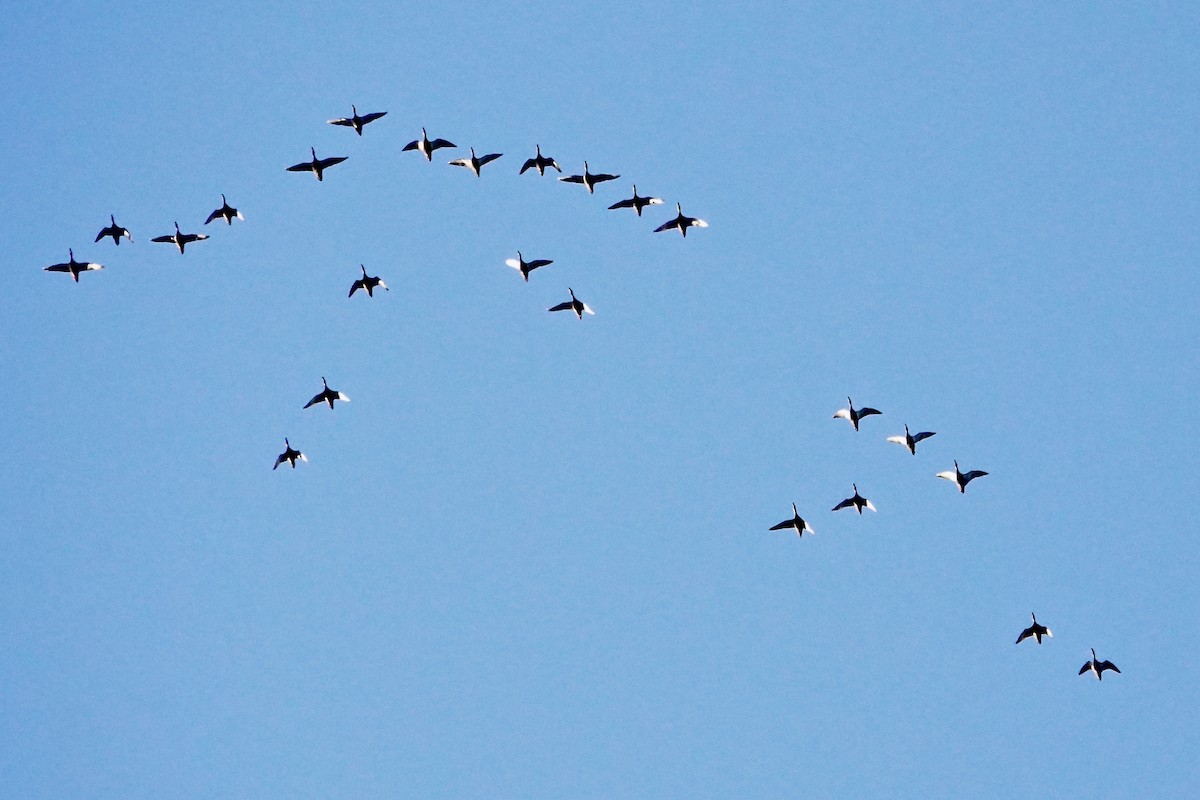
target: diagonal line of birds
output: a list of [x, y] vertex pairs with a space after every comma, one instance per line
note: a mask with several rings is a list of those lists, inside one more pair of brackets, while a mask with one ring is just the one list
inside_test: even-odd
[[[534, 170], [543, 178], [548, 170], [555, 170], [558, 182], [583, 185], [591, 195], [600, 184], [617, 181], [621, 175], [591, 171], [589, 162], [584, 160], [582, 173], [566, 175], [554, 157], [542, 153], [540, 144], [535, 144], [535, 154], [522, 163], [518, 176]], [[310, 159], [285, 167], [287, 172], [310, 173], [323, 183], [326, 171], [348, 160], [349, 156], [318, 156], [315, 146], [310, 148]], [[420, 137], [405, 144], [400, 152], [414, 151], [432, 163], [435, 151], [461, 149], [446, 138], [431, 138], [423, 126]], [[654, 227], [654, 234], [676, 230], [685, 239], [689, 228], [708, 228], [706, 220], [684, 215], [681, 202], [676, 202], [676, 216]], [[151, 237], [150, 242], [174, 245], [183, 256], [187, 246], [210, 239], [208, 233], [184, 232], [175, 220], [174, 232]], [[68, 248], [69, 260], [44, 267], [44, 271], [68, 273], [76, 284], [83, 273], [105, 269], [103, 264], [76, 260], [73, 248]], [[503, 157], [502, 153], [477, 154], [474, 147], [469, 147], [469, 156], [448, 160], [448, 165], [465, 168], [481, 179], [484, 168]], [[352, 116], [327, 120], [330, 125], [350, 128], [361, 138], [366, 126], [387, 115], [386, 110], [359, 115], [356, 105], [352, 105]], [[647, 207], [666, 203], [661, 197], [639, 195], [636, 182], [629, 197], [610, 204], [608, 210], [632, 209], [640, 219]], [[934, 477], [952, 482], [963, 496], [969, 484], [990, 473], [979, 469], [963, 471], [954, 459], [953, 469], [935, 473]], [[847, 420], [857, 433], [864, 419], [884, 413], [869, 406], [856, 407], [849, 396], [846, 408], [837, 409], [832, 418]], [[857, 483], [852, 483], [852, 494], [832, 507], [831, 512], [853, 510], [861, 517], [864, 511], [878, 512], [873, 502], [861, 493]], [[505, 260], [504, 264], [518, 271], [527, 284], [533, 271], [554, 265], [553, 259], [539, 258], [527, 259], [519, 249], [516, 257]], [[302, 408], [326, 405], [333, 411], [335, 403], [351, 401], [345, 393], [330, 387], [325, 376], [321, 378], [323, 386]], [[365, 265], [360, 264], [361, 275], [351, 283], [348, 298], [360, 290], [373, 299], [376, 289], [389, 290], [382, 277], [369, 275]], [[792, 502], [792, 516], [770, 527], [770, 531], [792, 530], [799, 538], [816, 532]], [[571, 311], [579, 320], [596, 312], [568, 286], [569, 299], [546, 308], [550, 312]], [[901, 445], [916, 457], [918, 444], [936, 435], [933, 431], [912, 432], [905, 423], [904, 434], [885, 437], [887, 442]], [[221, 194], [221, 205], [208, 214], [204, 226], [220, 220], [231, 226], [234, 220], [245, 221], [244, 215]], [[117, 247], [123, 239], [133, 244], [132, 232], [117, 223], [115, 213], [95, 237], [94, 244], [109, 237]], [[1016, 645], [1032, 638], [1038, 646], [1054, 634], [1031, 613], [1032, 623], [1018, 634]], [[1111, 661], [1099, 659], [1092, 648], [1091, 657], [1079, 670], [1079, 676], [1090, 673], [1100, 682], [1105, 671], [1121, 672]], [[298, 462], [308, 462], [308, 456], [285, 439], [285, 448], [275, 459], [272, 471], [285, 464], [295, 470]]]

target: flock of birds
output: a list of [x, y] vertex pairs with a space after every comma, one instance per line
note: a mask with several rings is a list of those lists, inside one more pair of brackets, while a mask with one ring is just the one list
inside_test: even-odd
[[[990, 474], [982, 470], [970, 470], [964, 473], [954, 459], [954, 469], [936, 473], [935, 477], [953, 482], [961, 494], [965, 494], [966, 487], [973, 481]], [[857, 433], [860, 429], [860, 423], [866, 417], [883, 414], [880, 410], [870, 407], [855, 408], [852, 398], [847, 397], [847, 407], [837, 410], [832, 418], [848, 420]], [[770, 527], [769, 531], [793, 530], [800, 539], [806, 533], [811, 535], [815, 533], [809, 522], [800, 515], [796, 504], [792, 503], [793, 516]], [[917, 444], [936, 435], [934, 431], [923, 431], [913, 434], [905, 423], [904, 434], [886, 437], [886, 442], [902, 445], [915, 457]], [[832, 508], [833, 512], [853, 508], [861, 515], [864, 509], [876, 512], [876, 508], [870, 500], [861, 495], [856, 484], [852, 484], [853, 495], [842, 500]], [[1039, 646], [1044, 638], [1054, 638], [1049, 628], [1037, 622], [1036, 614], [1031, 612], [1032, 624], [1021, 632], [1014, 643], [1018, 644], [1032, 637]], [[1093, 648], [1092, 657], [1079, 670], [1079, 676], [1091, 671], [1099, 681], [1106, 670], [1120, 673], [1120, 669], [1110, 661], [1098, 659]]]
[[[347, 160], [348, 156], [318, 157], [313, 146], [310, 150], [311, 159], [287, 167], [287, 172], [311, 172], [318, 181], [323, 181], [325, 171]], [[434, 151], [444, 149], [457, 149], [457, 145], [443, 138], [430, 139], [426, 129], [421, 128], [421, 137], [406, 144], [401, 151], [416, 151], [432, 163]], [[559, 177], [562, 182], [582, 185], [592, 194], [598, 184], [617, 180], [620, 175], [591, 172], [589, 162], [584, 160], [582, 173]], [[654, 233], [676, 230], [685, 238], [690, 227], [706, 228], [709, 224], [701, 219], [684, 215], [680, 203], [676, 203], [677, 215], [656, 227]], [[69, 248], [69, 261], [46, 266], [45, 271], [69, 273], [77, 284], [82, 273], [104, 269], [100, 263], [76, 261], [73, 250]], [[633, 184], [632, 196], [609, 205], [608, 210], [631, 208], [639, 218], [647, 207], [665, 203], [662, 198], [638, 195], [637, 185]], [[365, 126], [385, 116], [388, 112], [372, 112], [361, 116], [352, 104], [352, 116], [329, 120], [328, 124], [351, 128], [361, 138]], [[953, 482], [962, 495], [971, 482], [987, 475], [986, 471], [975, 469], [963, 472], [955, 459], [954, 469], [936, 473], [936, 477]], [[480, 178], [483, 167], [501, 158], [502, 153], [488, 153], [481, 156], [471, 147], [470, 156], [450, 160], [448, 164], [469, 170]], [[152, 237], [151, 242], [174, 244], [182, 255], [187, 245], [208, 239], [207, 233], [183, 233], [176, 221], [174, 233]], [[834, 412], [833, 418], [848, 420], [855, 431], [859, 431], [862, 419], [883, 413], [872, 407], [856, 408], [848, 396], [847, 407]], [[554, 158], [543, 154], [538, 143], [534, 156], [524, 161], [519, 171], [521, 176], [533, 168], [543, 177], [547, 169], [564, 172]], [[526, 259], [519, 250], [515, 259], [507, 259], [504, 264], [517, 270], [526, 283], [532, 271], [554, 264], [550, 259]], [[304, 409], [323, 404], [333, 409], [337, 401], [350, 402], [347, 394], [331, 388], [323, 376], [323, 388], [304, 405]], [[389, 290], [381, 277], [368, 275], [365, 266], [360, 264], [361, 276], [352, 283], [348, 297], [363, 289], [372, 298], [376, 289]], [[549, 312], [570, 311], [580, 319], [595, 312], [568, 287], [569, 299], [547, 308]], [[852, 508], [860, 515], [866, 510], [877, 512], [875, 505], [860, 493], [856, 484], [852, 484], [853, 494], [831, 508], [834, 512]], [[935, 435], [932, 431], [911, 432], [906, 424], [903, 435], [888, 436], [886, 441], [902, 445], [915, 457], [917, 444]], [[800, 537], [815, 532], [792, 503], [793, 516], [771, 527], [771, 531], [791, 529]], [[117, 223], [114, 215], [110, 215], [110, 223], [96, 235], [95, 242], [108, 237], [119, 247], [122, 239], [134, 242], [130, 231]], [[245, 217], [221, 195], [222, 204], [208, 215], [205, 225], [221, 219], [228, 225]], [[1110, 660], [1099, 660], [1092, 648], [1092, 657], [1079, 669], [1079, 676], [1090, 671], [1100, 681], [1105, 671], [1121, 672]], [[1032, 624], [1020, 632], [1016, 645], [1032, 637], [1039, 646], [1044, 638], [1053, 638], [1052, 632], [1032, 615]], [[285, 463], [295, 470], [298, 461], [307, 462], [307, 456], [285, 439], [285, 449], [275, 459], [273, 470]]]

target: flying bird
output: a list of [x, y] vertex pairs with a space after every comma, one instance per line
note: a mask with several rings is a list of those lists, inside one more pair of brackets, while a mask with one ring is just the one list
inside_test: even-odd
[[476, 157], [473, 147], [470, 150], [471, 154], [470, 158], [464, 158], [453, 160], [447, 163], [452, 165], [464, 167], [469, 169], [479, 178], [480, 172], [481, 167], [501, 157], [501, 153], [493, 153], [485, 155], [481, 157]]
[[935, 435], [937, 433], [928, 431], [911, 434], [907, 425], [905, 425], [905, 435], [888, 437], [887, 441], [899, 444], [904, 446], [909, 450], [911, 454], [915, 455], [915, 448], [917, 443]]
[[1037, 644], [1041, 644], [1043, 636], [1053, 638], [1052, 632], [1045, 626], [1038, 623], [1036, 619], [1036, 615], [1031, 612], [1032, 621], [1032, 625], [1021, 632], [1014, 644], [1019, 644], [1027, 638], [1034, 637]]
[[529, 279], [529, 273], [538, 268], [550, 265], [554, 261], [546, 259], [539, 259], [526, 262], [523, 258], [521, 251], [518, 251], [518, 259], [506, 259], [505, 264], [519, 271], [527, 283]]
[[323, 181], [323, 172], [330, 167], [345, 161], [349, 157], [330, 157], [322, 159], [318, 159], [315, 153], [315, 148], [310, 148], [312, 156], [312, 160], [308, 162], [302, 162], [288, 167], [286, 171], [299, 172], [312, 172], [319, 181]]
[[365, 266], [359, 264], [362, 271], [362, 277], [353, 282], [348, 297], [352, 297], [355, 292], [360, 289], [365, 289], [369, 297], [373, 297], [373, 291], [377, 287], [388, 290], [386, 283], [380, 278], [376, 276], [368, 276], [365, 270]]
[[75, 282], [79, 283], [79, 276], [82, 272], [100, 270], [105, 267], [97, 263], [81, 262], [75, 260], [73, 254], [73, 249], [69, 249], [69, 261], [48, 266], [44, 268], [45, 271], [62, 272], [70, 273]]
[[844, 499], [831, 510], [836, 511], [852, 507], [853, 506], [861, 516], [864, 507], [874, 512], [878, 509], [867, 499], [859, 494], [856, 484], [853, 484], [854, 494], [851, 498]]
[[990, 474], [981, 470], [972, 470], [966, 473], [960, 472], [956, 459], [954, 462], [954, 472], [948, 471], [937, 473], [936, 477], [941, 478], [955, 482], [959, 489], [960, 493], [965, 494], [965, 489], [968, 483], [975, 479]]
[[352, 105], [352, 117], [328, 120], [328, 124], [353, 128], [360, 137], [362, 136], [362, 130], [365, 125], [376, 120], [387, 114], [387, 112], [374, 112], [360, 116], [357, 111], [356, 106]]
[[322, 402], [328, 403], [330, 409], [334, 408], [334, 402], [338, 400], [349, 403], [350, 399], [343, 392], [332, 390], [328, 385], [325, 377], [322, 377], [324, 387], [322, 391], [313, 397], [304, 407], [305, 409]]
[[552, 157], [543, 156], [540, 151], [540, 145], [537, 145], [537, 152], [536, 156], [525, 161], [518, 174], [523, 174], [528, 170], [532, 168], [536, 168], [540, 175], [544, 175], [546, 167], [552, 167], [560, 173], [562, 172], [561, 168]]
[[686, 232], [689, 227], [699, 227], [704, 228], [708, 227], [708, 223], [701, 219], [689, 217], [682, 214], [681, 208], [681, 204], [677, 202], [677, 216], [671, 220], [656, 228], [654, 232], [661, 232], [669, 230], [673, 228], [678, 228], [682, 236], [686, 237]]
[[239, 210], [229, 205], [224, 194], [222, 194], [222, 207], [215, 210], [209, 215], [205, 222], [206, 225], [219, 218], [223, 218], [227, 223], [227, 225], [231, 225], [234, 218], [244, 221], [244, 217]]
[[614, 180], [621, 176], [615, 175], [599, 173], [590, 173], [589, 169], [588, 162], [584, 161], [585, 169], [583, 175], [573, 175], [559, 178], [560, 182], [579, 183], [585, 185], [590, 193], [594, 193], [594, 186], [598, 183]]
[[133, 240], [129, 230], [118, 225], [115, 221], [115, 217], [110, 214], [110, 226], [103, 228], [97, 235], [94, 241], [98, 242], [105, 237], [112, 237], [115, 244], [119, 246], [121, 237], [127, 238], [131, 243]]
[[640, 218], [643, 208], [649, 205], [656, 205], [664, 202], [661, 198], [651, 197], [643, 197], [638, 195], [636, 184], [633, 184], [633, 197], [619, 201], [608, 207], [610, 211], [623, 208], [633, 208]]
[[291, 447], [287, 438], [285, 438], [285, 451], [278, 456], [275, 462], [273, 470], [277, 469], [279, 465], [285, 462], [289, 462], [291, 467], [295, 469], [297, 459], [307, 463], [307, 458], [302, 452]]
[[1122, 672], [1109, 660], [1099, 661], [1096, 656], [1094, 648], [1091, 649], [1092, 658], [1081, 667], [1078, 674], [1082, 675], [1086, 672], [1090, 671], [1095, 675], [1098, 680], [1102, 680], [1102, 673], [1106, 670], [1111, 670], [1119, 674]]
[[548, 309], [548, 311], [553, 312], [568, 310], [573, 311], [581, 321], [583, 313], [593, 315], [596, 313], [583, 302], [577, 299], [573, 292], [573, 289], [569, 288], [569, 292], [571, 297], [570, 301], [561, 303]]
[[880, 415], [883, 413], [875, 408], [866, 407], [859, 409], [855, 409], [851, 399], [847, 397], [849, 408], [845, 409], [839, 409], [833, 416], [833, 418], [841, 418], [849, 420], [853, 426], [855, 431], [859, 431], [859, 423], [862, 418], [872, 415]]
[[175, 233], [171, 235], [164, 235], [152, 238], [151, 241], [157, 243], [171, 243], [176, 245], [180, 253], [184, 254], [186, 244], [207, 239], [209, 235], [197, 233], [189, 233], [185, 234], [180, 231], [177, 221], [175, 224]]
[[458, 146], [447, 140], [439, 138], [431, 141], [428, 137], [425, 128], [422, 128], [422, 138], [418, 140], [414, 140], [403, 147], [402, 151], [416, 150], [426, 157], [428, 161], [432, 162], [432, 154], [435, 150], [443, 148], [453, 148]]
[[811, 535], [815, 533], [805, 520], [799, 516], [795, 503], [792, 504], [794, 515], [792, 519], [785, 520], [771, 527], [771, 531], [793, 528], [798, 536], [802, 538], [805, 530]]

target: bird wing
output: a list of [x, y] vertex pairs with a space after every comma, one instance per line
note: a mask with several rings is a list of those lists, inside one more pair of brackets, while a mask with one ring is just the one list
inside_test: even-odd
[[1030, 637], [1034, 634], [1033, 628], [1031, 627], [1023, 630], [1017, 639], [1015, 644], [1019, 644], [1026, 639]]
[[921, 432], [916, 434], [912, 434], [913, 442], [919, 442], [931, 437], [935, 435], [935, 432], [930, 432]]
[[501, 157], [504, 154], [498, 153], [491, 153], [478, 158], [480, 166], [482, 166], [495, 160]]
[[580, 175], [569, 175], [571, 176], [562, 177], [558, 179], [563, 182], [572, 183], [583, 184], [585, 181], [584, 176]]
[[328, 157], [330, 158], [321, 159], [317, 162], [317, 166], [321, 169], [325, 169], [332, 166], [347, 160], [348, 157]]
[[840, 409], [833, 414], [833, 418], [851, 419], [851, 412], [847, 409]]
[[454, 148], [458, 146], [446, 139], [438, 138], [430, 142], [430, 149], [449, 148]]
[[1105, 660], [1098, 665], [1098, 671], [1111, 670], [1120, 673], [1121, 671], [1111, 661]]
[[1080, 675], [1082, 675], [1089, 670], [1092, 666], [1092, 662], [1090, 661], [1084, 664], [1080, 669], [1078, 673]]
[[561, 311], [566, 310], [573, 310], [573, 306], [571, 302], [568, 301], [549, 308], [548, 311], [553, 312]]
[[211, 212], [204, 224], [209, 224], [215, 219], [222, 216], [223, 209], [218, 209]]
[[418, 150], [419, 145], [419, 140], [414, 140], [402, 147], [402, 151]]
[[328, 124], [351, 127], [353, 127], [353, 120], [348, 118], [340, 118], [338, 119], [328, 120]]
[[971, 480], [988, 475], [987, 471], [977, 470], [973, 470], [964, 474], [964, 483], [969, 483]]
[[936, 477], [948, 480], [957, 483], [957, 474], [952, 471], [945, 471], [936, 474]]
[[591, 179], [592, 183], [604, 182], [618, 179], [621, 175], [605, 174], [592, 174]]
[[304, 408], [306, 409], [312, 406], [324, 401], [325, 396], [324, 391], [316, 395], [305, 404]]
[[853, 499], [851, 498], [847, 498], [835, 506], [831, 511], [843, 510], [841, 509], [849, 508], [854, 506]]
[[190, 233], [188, 234], [182, 234], [181, 238], [183, 242], [188, 243], [207, 239], [209, 236], [205, 234], [195, 233]]
[[472, 167], [470, 160], [466, 158], [462, 158], [460, 159], [452, 160], [448, 162], [450, 165], [454, 165], [464, 167]]
[[366, 124], [382, 117], [388, 113], [386, 112], [374, 112], [364, 115], [360, 119], [362, 124]]
[[774, 531], [794, 527], [794, 521], [789, 519], [772, 526], [769, 530]]
[[545, 259], [532, 260], [534, 261], [527, 262], [527, 266], [530, 270], [550, 265], [554, 261]]
[[312, 162], [303, 162], [287, 167], [286, 170], [295, 172], [308, 171], [312, 171]]
[[282, 463], [286, 460], [286, 454], [280, 454], [277, 458], [274, 464], [273, 469], [274, 470]]
[[57, 264], [45, 267], [44, 270], [46, 271], [65, 272], [70, 272], [70, 265], [63, 263], [65, 264]]
[[174, 243], [174, 235], [164, 235], [151, 238], [151, 242], [160, 243]]
[[634, 207], [636, 200], [633, 198], [623, 200], [619, 201], [609, 206], [608, 209], [611, 210]]
[[355, 280], [349, 292], [348, 297], [352, 297], [357, 290], [361, 288], [365, 288], [365, 284], [363, 280]]
[[886, 441], [899, 444], [907, 447], [907, 439], [903, 436], [890, 436], [892, 437], [887, 437]]
[[669, 230], [675, 228], [679, 227], [679, 223], [678, 219], [673, 219], [657, 227], [654, 232], [661, 232]]
[[860, 419], [867, 416], [874, 415], [882, 415], [882, 412], [876, 409], [868, 407], [866, 407], [859, 409], [858, 414]]
[[97, 235], [94, 242], [98, 242], [106, 236], [111, 235], [111, 232], [109, 228], [105, 228], [99, 233]]
[[529, 169], [537, 167], [537, 162], [535, 158], [531, 158], [526, 160], [520, 169], [519, 174], [523, 174]]

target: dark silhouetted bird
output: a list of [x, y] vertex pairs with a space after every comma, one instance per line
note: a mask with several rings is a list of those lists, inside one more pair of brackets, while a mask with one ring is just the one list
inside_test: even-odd
[[527, 283], [529, 279], [529, 273], [538, 268], [552, 264], [553, 260], [541, 259], [533, 260], [526, 262], [523, 258], [521, 251], [518, 251], [518, 259], [506, 259], [505, 264], [519, 271]]
[[833, 418], [841, 418], [849, 420], [852, 424], [855, 431], [859, 431], [859, 423], [862, 418], [872, 415], [880, 415], [883, 413], [874, 408], [866, 407], [856, 410], [853, 405], [852, 400], [848, 397], [848, 402], [849, 408], [843, 409], [839, 409], [833, 416]]
[[701, 219], [689, 217], [682, 214], [681, 208], [681, 204], [677, 203], [677, 217], [674, 218], [655, 229], [655, 232], [663, 232], [674, 228], [678, 228], [681, 234], [686, 238], [686, 232], [689, 227], [699, 227], [704, 228], [708, 227], [708, 223]]
[[815, 533], [805, 520], [799, 516], [795, 503], [792, 504], [794, 514], [793, 518], [781, 522], [771, 527], [770, 531], [781, 530], [791, 528], [795, 529], [796, 534], [802, 538], [804, 532], [807, 531], [810, 535]]
[[551, 312], [555, 312], [569, 310], [575, 313], [581, 321], [583, 313], [594, 315], [595, 313], [592, 309], [583, 302], [577, 299], [573, 292], [573, 289], [569, 288], [569, 292], [571, 297], [570, 301], [561, 303], [548, 309]]
[[539, 174], [544, 176], [544, 172], [547, 167], [551, 167], [561, 173], [561, 168], [553, 158], [547, 156], [543, 156], [540, 151], [540, 145], [537, 145], [537, 152], [536, 156], [525, 161], [518, 174], [524, 174], [528, 169], [535, 168], [538, 170]]
[[373, 291], [377, 287], [388, 290], [386, 283], [377, 276], [368, 276], [365, 270], [365, 266], [359, 264], [362, 271], [362, 277], [353, 282], [348, 297], [352, 297], [355, 292], [360, 289], [364, 289], [370, 297], [373, 297]]
[[899, 444], [905, 446], [914, 456], [916, 444], [937, 434], [928, 431], [911, 434], [907, 425], [905, 425], [905, 436], [898, 436], [887, 437], [887, 441]]
[[302, 452], [291, 447], [289, 441], [285, 437], [285, 451], [278, 456], [275, 462], [273, 469], [277, 469], [279, 465], [285, 462], [289, 462], [292, 468], [295, 469], [297, 460], [307, 462], [307, 458]]
[[443, 148], [453, 148], [458, 146], [447, 140], [439, 138], [431, 141], [428, 137], [425, 128], [422, 128], [422, 138], [418, 140], [414, 140], [403, 147], [402, 151], [416, 150], [426, 157], [428, 162], [432, 160], [432, 154], [435, 150]]
[[852, 507], [861, 515], [864, 507], [874, 512], [878, 510], [874, 506], [870, 501], [859, 494], [856, 484], [853, 484], [854, 492], [853, 496], [842, 501], [831, 510], [836, 511]]
[[157, 243], [171, 243], [177, 246], [180, 253], [184, 254], [186, 244], [207, 239], [209, 235], [198, 233], [189, 233], [185, 234], [180, 231], [177, 221], [175, 224], [175, 233], [171, 235], [164, 235], [152, 238], [151, 241]]
[[954, 482], [958, 486], [960, 493], [965, 493], [965, 489], [968, 483], [977, 478], [990, 474], [981, 470], [972, 470], [966, 473], [960, 472], [956, 459], [954, 462], [955, 471], [944, 471], [936, 474], [936, 477], [945, 479]]
[[224, 194], [222, 196], [223, 206], [215, 210], [209, 215], [205, 222], [206, 225], [219, 218], [223, 218], [227, 223], [227, 225], [231, 225], [234, 218], [244, 221], [244, 217], [239, 210], [229, 205]]
[[119, 246], [122, 236], [132, 242], [133, 240], [129, 230], [118, 225], [115, 221], [115, 217], [110, 214], [110, 226], [103, 228], [97, 235], [94, 241], [98, 242], [105, 237], [112, 237], [115, 244]]
[[621, 176], [601, 173], [590, 173], [587, 161], [584, 161], [585, 169], [583, 175], [572, 175], [558, 179], [563, 182], [584, 184], [590, 193], [593, 193], [595, 185], [602, 182], [614, 180]]
[[1078, 674], [1082, 675], [1086, 672], [1090, 671], [1095, 675], [1098, 680], [1102, 680], [1102, 673], [1106, 670], [1110, 670], [1120, 674], [1121, 671], [1109, 660], [1099, 661], [1096, 656], [1094, 648], [1091, 648], [1092, 658], [1081, 667]]
[[638, 195], [636, 184], [633, 184], [633, 197], [619, 201], [608, 207], [610, 211], [623, 208], [633, 208], [640, 218], [643, 208], [649, 205], [656, 205], [664, 202], [661, 198], [651, 197], [643, 197]]
[[375, 112], [360, 116], [357, 112], [356, 106], [352, 105], [352, 117], [328, 120], [328, 124], [353, 128], [358, 135], [361, 136], [363, 127], [367, 124], [376, 120], [387, 114], [387, 112]]
[[64, 263], [60, 263], [45, 267], [44, 271], [63, 272], [70, 273], [75, 282], [79, 283], [79, 276], [82, 272], [100, 270], [105, 267], [97, 263], [81, 262], [75, 260], [73, 254], [73, 249], [69, 249], [69, 261]]
[[493, 153], [485, 155], [481, 157], [476, 157], [473, 147], [470, 150], [471, 154], [470, 158], [464, 158], [453, 160], [447, 163], [452, 165], [464, 167], [470, 169], [479, 178], [481, 167], [501, 157], [501, 153]]
[[1035, 638], [1037, 644], [1041, 644], [1043, 637], [1053, 638], [1052, 632], [1045, 626], [1038, 623], [1036, 619], [1036, 615], [1031, 612], [1032, 621], [1032, 625], [1022, 631], [1016, 640], [1015, 644], [1019, 644], [1026, 639], [1031, 637]]
[[330, 157], [322, 159], [317, 158], [315, 152], [315, 148], [310, 148], [312, 156], [312, 160], [308, 162], [302, 162], [288, 167], [286, 171], [301, 172], [312, 172], [319, 181], [323, 181], [323, 172], [330, 167], [345, 161], [349, 157]]
[[306, 409], [316, 404], [324, 402], [328, 404], [331, 409], [334, 407], [334, 402], [338, 400], [349, 403], [350, 399], [343, 392], [332, 390], [327, 383], [325, 377], [322, 377], [324, 387], [322, 391], [313, 397], [304, 407]]

